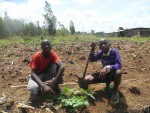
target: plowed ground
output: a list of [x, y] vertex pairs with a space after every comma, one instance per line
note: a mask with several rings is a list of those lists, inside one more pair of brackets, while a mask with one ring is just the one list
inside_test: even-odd
[[[120, 91], [120, 100], [119, 104], [115, 105], [116, 106], [110, 104], [110, 98], [106, 94], [101, 92], [98, 83], [91, 87], [93, 87], [97, 90], [97, 94], [95, 95], [96, 101], [88, 107], [83, 110], [82, 113], [133, 113], [144, 112], [144, 110], [147, 110], [150, 105], [150, 42], [146, 42], [143, 44], [141, 44], [129, 41], [125, 41], [112, 41], [112, 47], [117, 48], [120, 54], [123, 66], [123, 72], [125, 72], [128, 74], [123, 74], [121, 84], [119, 89]], [[10, 113], [14, 113], [21, 112], [20, 110], [17, 110], [16, 105], [17, 102], [25, 102], [28, 100], [30, 93], [26, 88], [11, 88], [11, 86], [23, 85], [27, 85], [27, 77], [30, 73], [30, 69], [27, 63], [24, 59], [30, 59], [35, 52], [40, 50], [40, 45], [30, 45], [23, 43], [18, 44], [20, 45], [13, 45], [2, 47], [0, 47], [0, 106], [0, 110], [5, 111]], [[54, 51], [58, 54], [65, 66], [65, 70], [63, 78], [65, 83], [70, 82], [76, 82], [77, 78], [72, 75], [78, 75], [82, 76], [87, 60], [90, 48], [90, 42], [79, 42], [77, 43], [63, 43], [53, 47], [53, 51]], [[97, 71], [101, 68], [101, 62], [89, 63], [86, 75]], [[35, 106], [37, 110], [27, 110], [32, 113], [37, 112], [46, 113], [45, 108], [40, 108], [40, 106]], [[51, 110], [57, 112], [65, 113], [65, 110], [58, 109], [57, 107], [53, 106], [55, 110]], [[77, 87], [77, 85], [71, 85], [71, 87]], [[143, 109], [143, 111], [140, 110]], [[97, 50], [98, 52], [98, 47]]]

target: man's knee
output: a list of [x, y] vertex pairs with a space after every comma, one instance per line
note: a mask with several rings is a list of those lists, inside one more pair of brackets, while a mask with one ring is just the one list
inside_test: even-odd
[[120, 69], [118, 70], [116, 70], [115, 76], [116, 78], [120, 78], [122, 75], [122, 70]]
[[32, 95], [33, 94], [38, 94], [39, 90], [39, 87], [37, 86], [28, 86], [28, 88]]
[[33, 94], [38, 94], [39, 89], [39, 85], [35, 82], [31, 76], [30, 74], [29, 77], [27, 89]]
[[116, 75], [122, 75], [122, 71], [123, 70], [120, 69], [116, 70]]
[[84, 80], [86, 81], [90, 81], [94, 80], [94, 77], [91, 75], [89, 75], [85, 77]]
[[49, 69], [49, 73], [52, 75], [56, 75], [57, 71], [57, 65], [56, 64], [52, 64]]

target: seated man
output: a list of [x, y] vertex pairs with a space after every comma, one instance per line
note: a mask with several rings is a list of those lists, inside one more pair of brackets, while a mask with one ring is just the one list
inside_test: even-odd
[[[51, 43], [46, 39], [43, 39], [41, 42], [41, 47], [42, 51], [40, 51], [34, 54], [31, 61], [29, 65], [31, 69], [31, 74], [29, 78], [28, 85], [28, 89], [30, 90], [31, 94], [31, 99], [36, 100], [40, 91], [43, 93], [45, 92], [49, 92], [56, 93], [59, 89], [58, 85], [63, 82], [62, 75], [65, 69], [64, 68], [63, 64], [60, 59], [56, 53], [51, 51], [52, 47]], [[53, 82], [49, 86], [44, 83], [46, 81], [51, 80], [51, 78]]]
[[101, 39], [98, 44], [100, 50], [96, 55], [94, 51], [95, 51], [96, 43], [92, 43], [91, 46], [92, 52], [90, 54], [90, 61], [92, 62], [96, 61], [101, 60], [102, 64], [102, 68], [98, 73], [94, 73], [85, 77], [86, 78], [78, 78], [79, 82], [79, 86], [82, 88], [83, 88], [87, 89], [89, 84], [100, 82], [102, 82], [106, 83], [106, 88], [104, 89], [107, 93], [109, 91], [110, 87], [111, 80], [112, 81], [114, 81], [114, 85], [112, 94], [111, 99], [111, 103], [118, 103], [119, 101], [119, 95], [118, 88], [120, 84], [122, 74], [121, 70], [122, 66], [121, 65], [121, 60], [118, 51], [115, 49], [110, 47], [111, 45], [111, 43], [106, 39]]

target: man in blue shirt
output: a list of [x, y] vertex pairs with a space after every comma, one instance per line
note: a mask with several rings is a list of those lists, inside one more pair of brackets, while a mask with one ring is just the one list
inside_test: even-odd
[[102, 64], [102, 69], [100, 69], [98, 73], [94, 73], [85, 77], [86, 78], [79, 78], [79, 86], [82, 88], [88, 88], [88, 85], [93, 83], [102, 82], [106, 83], [106, 88], [102, 91], [108, 92], [110, 92], [109, 91], [111, 87], [110, 86], [111, 81], [114, 81], [114, 85], [112, 94], [111, 99], [111, 103], [118, 103], [119, 101], [119, 95], [118, 88], [120, 84], [121, 80], [122, 73], [121, 70], [122, 66], [121, 65], [121, 61], [120, 56], [118, 52], [115, 48], [111, 48], [111, 43], [106, 39], [101, 39], [98, 44], [100, 51], [96, 53], [95, 52], [95, 48], [97, 44], [96, 43], [92, 43], [91, 46], [92, 52], [90, 54], [90, 61], [93, 62], [100, 60], [101, 60]]

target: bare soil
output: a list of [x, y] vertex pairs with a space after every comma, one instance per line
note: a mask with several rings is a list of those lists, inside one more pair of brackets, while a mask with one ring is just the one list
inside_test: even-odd
[[[123, 66], [123, 73], [127, 73], [122, 75], [122, 81], [119, 89], [120, 93], [120, 100], [119, 104], [115, 105], [110, 105], [110, 98], [106, 94], [101, 92], [100, 89], [99, 84], [96, 84], [92, 87], [95, 88], [97, 92], [95, 96], [96, 100], [92, 102], [90, 106], [82, 110], [81, 113], [136, 113], [140, 112], [147, 113], [150, 105], [150, 42], [145, 42], [144, 44], [134, 43], [136, 42], [127, 41], [121, 40], [123, 41], [112, 41], [112, 47], [117, 48], [120, 54]], [[20, 45], [12, 45], [0, 47], [0, 110], [11, 113], [24, 113], [25, 111], [18, 110], [16, 107], [17, 102], [23, 103], [28, 101], [30, 94], [26, 87], [16, 88], [11, 88], [11, 86], [22, 85], [27, 85], [27, 78], [30, 72], [30, 68], [28, 66], [28, 59], [30, 60], [32, 56], [35, 52], [40, 50], [40, 45], [30, 45], [23, 43], [18, 44]], [[52, 48], [60, 57], [65, 66], [65, 70], [63, 78], [65, 83], [70, 82], [76, 82], [77, 78], [72, 75], [78, 75], [82, 76], [87, 60], [90, 48], [90, 42], [80, 42], [76, 43], [62, 43]], [[89, 63], [86, 75], [94, 72], [99, 71], [102, 62], [98, 61], [100, 62]], [[42, 108], [42, 102], [40, 106], [34, 106], [37, 110], [28, 110], [29, 113], [31, 112], [35, 113], [36, 112], [46, 113], [45, 108]], [[65, 110], [57, 108], [59, 107], [54, 105], [52, 110], [51, 108], [52, 112], [65, 113]], [[69, 87], [77, 87], [77, 85], [72, 85]]]

